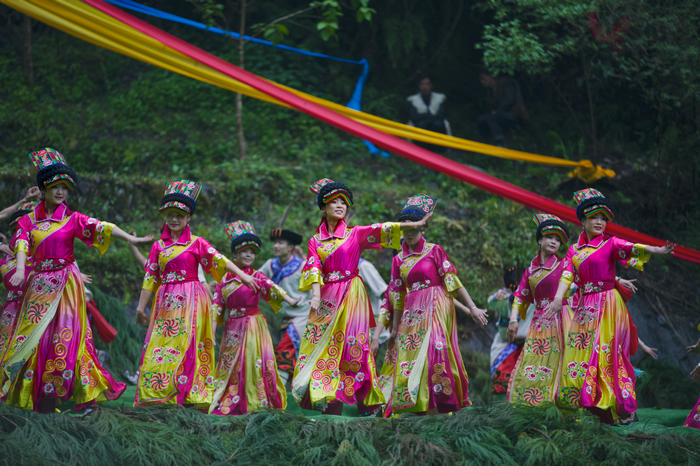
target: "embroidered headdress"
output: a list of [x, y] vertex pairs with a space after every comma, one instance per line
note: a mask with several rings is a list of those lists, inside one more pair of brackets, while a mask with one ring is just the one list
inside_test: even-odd
[[37, 184], [40, 189], [52, 187], [60, 183], [64, 183], [68, 186], [70, 190], [75, 190], [77, 177], [75, 171], [67, 165], [65, 158], [56, 150], [49, 148], [30, 153], [29, 157], [34, 166], [37, 170]]
[[201, 184], [193, 181], [185, 180], [176, 180], [168, 183], [166, 187], [159, 211], [162, 215], [169, 211], [176, 211], [186, 215], [191, 216], [196, 211], [196, 201], [201, 191]]
[[601, 192], [592, 188], [588, 188], [574, 193], [574, 199], [578, 205], [576, 212], [580, 221], [597, 213], [603, 213], [608, 219], [610, 221], [614, 220], [615, 216], [612, 209], [612, 203], [609, 199], [605, 198]]
[[419, 221], [426, 215], [434, 210], [438, 200], [423, 193], [419, 193], [407, 199], [401, 213], [400, 213], [398, 218], [400, 222], [407, 221]]
[[231, 252], [235, 253], [236, 252], [247, 247], [253, 248], [257, 255], [260, 253], [260, 248], [261, 242], [260, 238], [256, 235], [254, 227], [248, 222], [242, 221], [237, 221], [235, 222], [229, 223], [224, 226], [225, 231], [231, 240]]
[[283, 229], [273, 229], [270, 233], [270, 240], [285, 239], [291, 244], [295, 246], [301, 244], [303, 240], [302, 236], [296, 233], [289, 230]]
[[538, 243], [544, 235], [554, 234], [558, 235], [561, 240], [564, 244], [568, 242], [569, 234], [568, 228], [560, 218], [556, 216], [548, 214], [538, 214], [532, 217], [537, 226], [536, 236], [536, 240]]
[[317, 200], [319, 208], [323, 210], [325, 204], [336, 198], [341, 197], [349, 207], [353, 205], [353, 196], [351, 191], [345, 184], [328, 179], [322, 179], [309, 186], [310, 191], [317, 195]]
[[39, 204], [39, 201], [28, 201], [30, 202], [25, 202], [18, 205], [15, 211], [10, 218], [9, 224], [11, 228], [15, 226], [19, 221], [21, 217], [33, 211], [35, 207]]

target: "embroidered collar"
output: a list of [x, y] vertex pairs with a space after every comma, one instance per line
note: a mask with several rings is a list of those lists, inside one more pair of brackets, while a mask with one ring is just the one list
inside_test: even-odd
[[[223, 281], [222, 279], [222, 284], [224, 283], [228, 283], [232, 281], [236, 281], [240, 283], [243, 281], [236, 275], [235, 275], [228, 272], [225, 275]], [[252, 267], [248, 266], [241, 269], [244, 273], [251, 276], [255, 273], [255, 269]]]
[[34, 209], [34, 219], [35, 223], [40, 223], [46, 221], [59, 222], [63, 221], [65, 217], [71, 213], [68, 208], [65, 202], [61, 203], [55, 210], [51, 217], [52, 218], [47, 218], [46, 208], [45, 204], [46, 202], [44, 198]]
[[576, 245], [577, 249], [581, 249], [585, 247], [599, 248], [607, 239], [607, 236], [603, 233], [595, 237], [589, 241], [587, 235], [584, 230], [579, 237]]
[[553, 254], [544, 264], [540, 264], [540, 254], [537, 254], [533, 260], [532, 260], [530, 268], [530, 272], [535, 272], [537, 269], [542, 268], [548, 270], [552, 270], [556, 265], [560, 259], [556, 254]]
[[338, 223], [332, 235], [329, 231], [326, 219], [324, 219], [319, 227], [319, 240], [324, 241], [333, 238], [344, 239], [347, 235], [349, 230], [343, 218]]
[[295, 273], [299, 267], [304, 261], [300, 258], [292, 254], [290, 260], [286, 263], [281, 265], [280, 259], [276, 257], [272, 259], [270, 266], [273, 274], [272, 279], [275, 283], [279, 284], [281, 280]]
[[165, 224], [160, 239], [166, 249], [175, 245], [187, 246], [191, 241], [191, 234], [189, 226], [186, 226], [182, 232], [178, 240], [175, 242], [172, 241], [170, 228]]
[[412, 255], [418, 255], [422, 254], [427, 251], [427, 243], [424, 236], [422, 236], [414, 248], [413, 252], [411, 252], [407, 242], [405, 240], [402, 244], [401, 258], [404, 259]]

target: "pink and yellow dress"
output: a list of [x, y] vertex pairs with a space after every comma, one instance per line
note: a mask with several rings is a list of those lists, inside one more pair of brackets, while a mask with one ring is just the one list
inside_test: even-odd
[[[378, 385], [384, 396], [385, 400], [391, 400], [391, 392], [393, 385], [396, 364], [397, 352], [397, 346], [395, 341], [391, 346], [387, 346], [382, 368], [379, 374], [378, 381]], [[390, 294], [388, 287], [383, 297], [378, 318], [379, 322], [383, 324], [385, 328], [391, 331], [393, 324], [393, 320], [394, 310]]]
[[615, 263], [619, 261], [624, 266], [642, 270], [649, 257], [644, 245], [636, 244], [603, 234], [589, 240], [584, 231], [576, 243], [569, 247], [564, 263], [561, 280], [569, 287], [573, 281], [579, 286], [577, 299], [572, 300], [572, 313], [562, 306], [564, 349], [558, 403], [561, 407], [573, 409], [580, 407], [591, 408], [609, 412], [614, 423], [621, 417], [629, 417], [637, 410], [634, 370], [629, 360], [631, 342], [631, 322], [625, 302], [615, 287]]
[[[2, 275], [3, 282], [7, 291], [7, 297], [5, 302], [0, 307], [0, 368], [3, 367], [5, 354], [8, 348], [12, 333], [18, 320], [19, 312], [24, 294], [24, 284], [15, 288], [10, 281], [16, 270], [16, 257], [9, 255], [5, 255], [0, 261], [0, 275]], [[32, 270], [28, 263], [25, 265], [25, 283]]]
[[691, 410], [684, 424], [684, 427], [692, 427], [690, 428], [700, 429], [700, 398], [695, 406]]
[[65, 203], [59, 205], [50, 218], [46, 216], [44, 200], [33, 211], [21, 218], [13, 240], [16, 254], [20, 251], [26, 252], [34, 266], [34, 271], [29, 277], [21, 307], [20, 316], [6, 352], [1, 376], [3, 396], [7, 396], [7, 405], [37, 410], [39, 402], [47, 398], [55, 398], [61, 401], [74, 400], [77, 409], [90, 402], [118, 399], [126, 388], [125, 384], [116, 382], [100, 364], [96, 355], [90, 326], [87, 319], [85, 291], [80, 272], [75, 264], [74, 241], [77, 237], [90, 247], [96, 247], [103, 255], [110, 243], [113, 225], [77, 212], [70, 211]]
[[457, 411], [471, 405], [468, 393], [468, 378], [459, 349], [453, 299], [457, 290], [463, 286], [458, 277], [456, 269], [441, 246], [428, 243], [422, 237], [412, 253], [404, 242], [401, 252], [393, 258], [391, 282], [389, 288], [395, 312], [403, 312], [397, 338], [397, 354], [395, 375], [388, 407], [392, 412], [424, 412], [436, 407], [442, 413]]
[[286, 292], [260, 271], [254, 271], [252, 267], [247, 267], [242, 271], [256, 279], [260, 289], [259, 293], [244, 285], [238, 277], [227, 274], [216, 289], [213, 308], [219, 325], [225, 325], [216, 373], [216, 389], [213, 402], [209, 409], [209, 414], [224, 415], [239, 415], [264, 408], [286, 409], [287, 404], [286, 389], [277, 369], [274, 350], [266, 319], [261, 313], [259, 307], [260, 295], [277, 313], [281, 308]]
[[185, 228], [177, 242], [172, 242], [170, 228], [166, 224], [160, 239], [153, 244], [145, 267], [146, 273], [143, 283], [143, 289], [153, 291], [154, 295], [150, 322], [141, 358], [140, 371], [135, 402], [136, 406], [160, 404], [189, 404], [199, 408], [207, 408], [211, 405], [216, 387], [213, 371], [214, 347], [212, 303], [203, 285], [198, 278], [198, 264], [220, 282], [225, 272], [226, 265], [229, 261], [203, 238], [192, 235], [189, 226]]
[[374, 327], [374, 319], [368, 295], [359, 274], [358, 267], [361, 250], [387, 247], [398, 249], [400, 245], [400, 223], [388, 223], [350, 227], [342, 219], [331, 234], [325, 221], [320, 226], [317, 234], [309, 240], [307, 260], [304, 266], [299, 286], [300, 291], [310, 290], [313, 282], [321, 284], [321, 303], [317, 312], [311, 311], [303, 336], [292, 385], [293, 396], [302, 408], [324, 410], [329, 403], [336, 401], [367, 406], [382, 405], [385, 401], [377, 382], [376, 366], [370, 348], [370, 327]]
[[[535, 309], [525, 343], [509, 380], [506, 399], [509, 402], [525, 402], [535, 406], [548, 402], [555, 402], [559, 386], [559, 375], [561, 368], [561, 356], [563, 347], [561, 318], [557, 315], [550, 319], [544, 318], [545, 310], [556, 295], [564, 264], [564, 260], [553, 254], [544, 264], [540, 264], [539, 253], [532, 261], [530, 266], [524, 271], [518, 288], [514, 295], [513, 309], [517, 309], [522, 320], [524, 320], [529, 306], [534, 303]], [[561, 312], [570, 312], [564, 303]]]

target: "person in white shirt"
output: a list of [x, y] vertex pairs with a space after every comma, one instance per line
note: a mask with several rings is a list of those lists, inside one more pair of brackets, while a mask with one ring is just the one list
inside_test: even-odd
[[275, 257], [265, 262], [259, 270], [274, 281], [278, 285], [287, 292], [293, 301], [301, 298], [298, 307], [294, 308], [284, 302], [278, 314], [284, 317], [280, 330], [282, 334], [280, 342], [275, 348], [276, 360], [280, 377], [285, 383], [293, 373], [295, 362], [310, 310], [311, 291], [299, 292], [298, 287], [305, 260], [295, 255], [295, 249], [303, 240], [302, 236], [290, 230], [274, 229], [270, 232], [270, 238], [273, 242], [273, 253]]

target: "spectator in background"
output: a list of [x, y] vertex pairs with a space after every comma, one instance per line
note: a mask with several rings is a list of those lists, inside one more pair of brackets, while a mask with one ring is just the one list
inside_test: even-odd
[[41, 192], [38, 187], [35, 186], [28, 189], [23, 199], [22, 199], [15, 204], [8, 207], [0, 211], [0, 220], [3, 220], [11, 216], [16, 212], [17, 208], [20, 204], [28, 202], [31, 198], [39, 196]]
[[[409, 120], [408, 125], [435, 132], [451, 135], [451, 131], [449, 123], [445, 118], [445, 105], [446, 95], [433, 92], [433, 84], [431, 78], [427, 76], [421, 76], [418, 81], [419, 93], [410, 96], [406, 99], [410, 103]], [[417, 143], [421, 146], [429, 150], [436, 151], [443, 148], [431, 144]]]
[[490, 107], [489, 113], [480, 115], [477, 120], [482, 137], [486, 139], [490, 136], [499, 147], [507, 147], [503, 131], [529, 119], [523, 100], [519, 84], [515, 79], [508, 77], [495, 78], [488, 70], [482, 69], [479, 74], [480, 84], [487, 89]]

